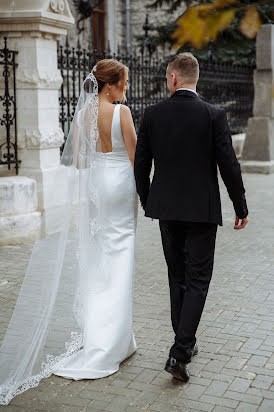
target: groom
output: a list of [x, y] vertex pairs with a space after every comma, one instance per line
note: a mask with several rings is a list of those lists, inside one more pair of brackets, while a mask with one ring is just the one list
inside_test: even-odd
[[[139, 132], [135, 160], [135, 174], [137, 189], [146, 216], [159, 220], [164, 253], [168, 268], [170, 292], [172, 325], [175, 333], [175, 340], [166, 363], [165, 370], [177, 378], [186, 381], [190, 378], [186, 365], [198, 351], [195, 337], [204, 306], [212, 274], [217, 226], [222, 224], [221, 204], [217, 174], [217, 164], [235, 210], [236, 216], [234, 229], [238, 230], [244, 228], [248, 221], [248, 212], [240, 167], [233, 150], [231, 136], [225, 111], [201, 100], [197, 94], [196, 87], [199, 76], [199, 65], [197, 59], [190, 53], [182, 53], [173, 57], [168, 65], [166, 72], [167, 84], [171, 97], [155, 105], [146, 108]], [[152, 184], [149, 182], [153, 159], [155, 168]]]

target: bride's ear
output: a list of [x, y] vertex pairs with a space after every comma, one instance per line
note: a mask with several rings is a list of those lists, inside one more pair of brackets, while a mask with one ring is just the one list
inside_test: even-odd
[[110, 83], [106, 83], [105, 87], [106, 85], [106, 94], [109, 95], [111, 94], [111, 87]]

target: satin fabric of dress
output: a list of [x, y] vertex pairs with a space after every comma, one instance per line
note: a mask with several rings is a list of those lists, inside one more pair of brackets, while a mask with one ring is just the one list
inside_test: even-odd
[[[133, 167], [129, 160], [120, 125], [120, 105], [115, 105], [111, 130], [112, 152], [96, 154], [96, 166], [93, 173], [99, 199], [99, 207], [103, 228], [97, 238], [98, 245], [96, 258], [103, 266], [108, 279], [101, 289], [96, 287], [96, 279], [94, 287], [88, 288], [85, 295], [85, 310], [83, 326], [84, 334], [83, 348], [59, 364], [53, 374], [76, 380], [101, 378], [114, 373], [119, 369], [119, 364], [136, 351], [136, 344], [132, 327], [133, 285], [135, 239], [137, 216], [137, 198]], [[88, 274], [91, 286], [93, 277], [98, 277], [95, 272], [97, 267], [91, 266]]]

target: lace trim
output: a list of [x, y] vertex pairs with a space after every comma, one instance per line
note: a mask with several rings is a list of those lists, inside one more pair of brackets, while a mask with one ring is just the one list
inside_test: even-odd
[[14, 382], [10, 382], [9, 384], [0, 386], [0, 405], [8, 405], [11, 400], [16, 396], [24, 392], [29, 389], [36, 387], [40, 382], [44, 378], [48, 378], [54, 373], [54, 369], [57, 364], [64, 359], [71, 356], [75, 353], [80, 350], [83, 345], [83, 334], [72, 331], [71, 334], [71, 341], [65, 344], [66, 352], [58, 356], [47, 355], [46, 361], [42, 363], [41, 368], [41, 373], [31, 377], [27, 379], [18, 387], [15, 386]]
[[[80, 273], [80, 279], [82, 279], [89, 270], [89, 262], [87, 258], [85, 250], [89, 247], [92, 251], [94, 236], [103, 228], [98, 221], [98, 197], [96, 185], [94, 184], [93, 171], [96, 166], [95, 158], [96, 154], [96, 148], [99, 137], [98, 124], [99, 97], [98, 96], [98, 84], [94, 72], [97, 70], [95, 65], [93, 69], [87, 77], [91, 83], [90, 88], [92, 91], [87, 101], [86, 111], [88, 111], [89, 127], [89, 132], [86, 136], [86, 131], [82, 130], [80, 134], [81, 141], [79, 155], [79, 162], [80, 170], [89, 167], [89, 174], [87, 192], [88, 198], [92, 205], [94, 216], [90, 218], [88, 210], [82, 212], [78, 218], [78, 229], [79, 241], [76, 256]], [[84, 301], [83, 290], [85, 290], [80, 280], [73, 308], [74, 314], [79, 325], [81, 328], [83, 323]], [[84, 124], [84, 118], [82, 120], [80, 127]]]
[[[59, 356], [55, 356], [48, 354], [46, 357], [46, 361], [41, 364], [41, 372], [25, 379], [21, 384], [16, 383], [15, 380], [11, 381], [6, 385], [0, 386], [0, 405], [8, 405], [11, 399], [29, 389], [38, 386], [41, 379], [50, 377], [59, 362], [70, 356], [80, 350], [83, 345], [83, 334], [72, 331], [70, 342], [65, 343], [65, 352]], [[96, 151], [96, 146], [99, 136], [98, 128], [97, 124], [98, 116], [99, 99], [98, 94], [98, 83], [92, 71], [87, 78], [92, 82], [91, 89], [92, 91], [90, 96], [87, 100], [87, 109], [91, 113], [89, 134], [87, 137], [82, 129], [83, 120], [79, 119], [81, 142], [79, 153], [79, 165], [81, 170], [88, 167], [92, 170], [95, 166], [94, 158]], [[90, 220], [88, 226], [85, 213], [79, 216], [79, 247], [76, 254], [80, 270], [84, 273], [87, 263], [81, 253], [81, 249], [82, 245], [86, 245], [91, 242], [95, 234], [101, 229], [97, 222], [97, 217]], [[74, 311], [77, 321], [81, 322], [83, 305], [80, 291], [78, 289], [74, 306]], [[96, 210], [98, 208], [97, 203], [96, 189], [91, 179], [88, 189], [88, 195], [90, 200], [94, 205]], [[93, 70], [96, 71], [96, 65]]]

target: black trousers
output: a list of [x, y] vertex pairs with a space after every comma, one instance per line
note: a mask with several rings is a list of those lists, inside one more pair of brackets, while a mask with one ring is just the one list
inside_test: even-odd
[[184, 363], [189, 363], [191, 360], [191, 350], [195, 344], [196, 340], [196, 333], [204, 307], [212, 274], [214, 260], [215, 244], [217, 229], [217, 225], [209, 223], [199, 223], [159, 220], [160, 228], [164, 253], [168, 268], [168, 273], [170, 290], [171, 312], [171, 316], [172, 324], [175, 335], [175, 341], [170, 350], [170, 356]]

